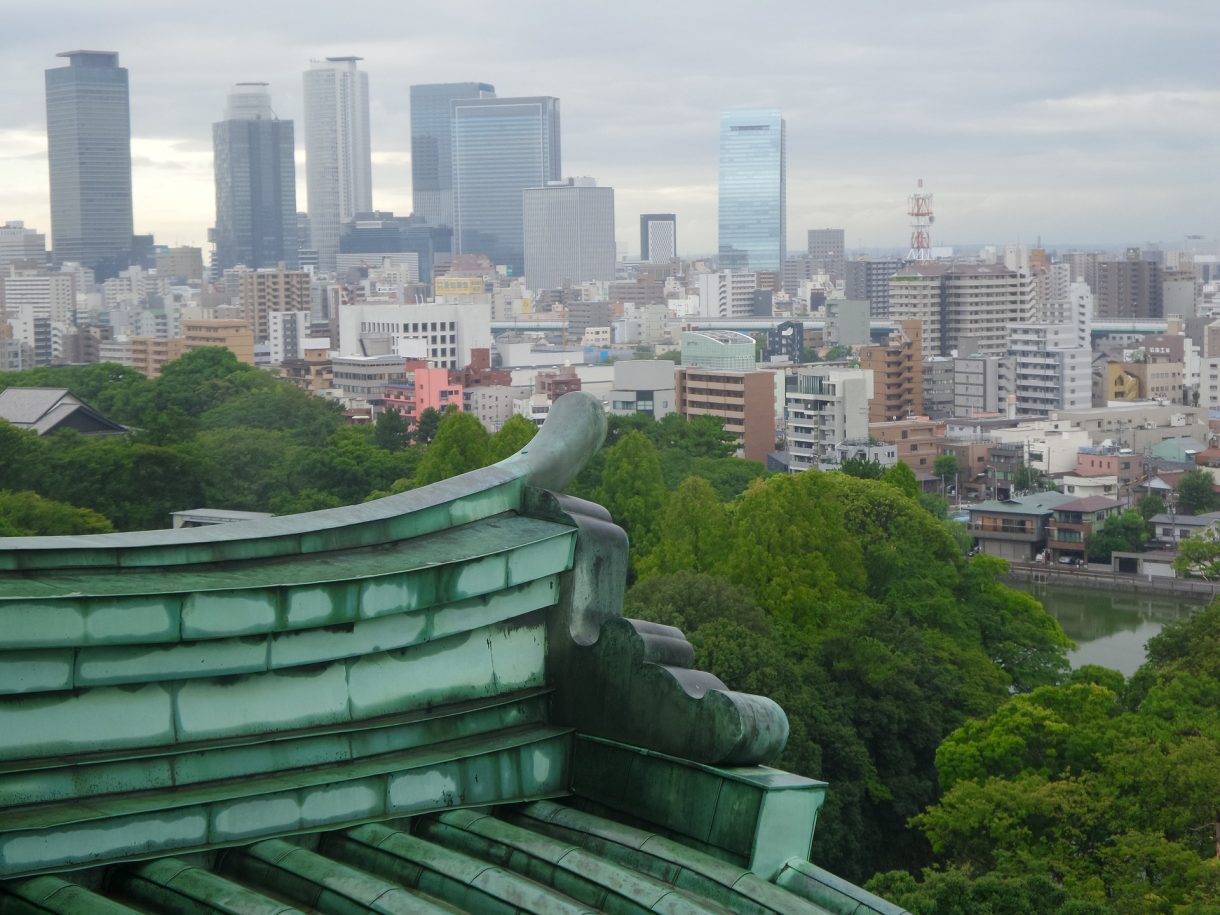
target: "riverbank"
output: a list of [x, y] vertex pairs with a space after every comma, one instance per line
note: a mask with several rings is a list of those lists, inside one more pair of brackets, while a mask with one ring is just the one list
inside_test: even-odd
[[1098, 588], [1121, 591], [1127, 590], [1144, 593], [1191, 595], [1207, 601], [1220, 594], [1220, 583], [1163, 576], [1140, 576], [1128, 573], [1117, 573], [1102, 565], [1093, 565], [1083, 568], [1035, 563], [1025, 563], [1012, 561], [1008, 577], [1008, 581], [1091, 589]]

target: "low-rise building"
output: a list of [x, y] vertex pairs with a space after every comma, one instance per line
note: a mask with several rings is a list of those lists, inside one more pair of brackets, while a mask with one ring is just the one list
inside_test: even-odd
[[748, 372], [720, 370], [683, 366], [675, 373], [675, 388], [678, 412], [688, 418], [705, 415], [713, 416], [722, 420], [724, 429], [735, 437], [741, 455], [748, 460], [764, 463], [767, 456], [774, 448], [776, 430], [775, 381], [772, 372]]
[[383, 394], [383, 406], [387, 409], [396, 409], [409, 423], [416, 423], [427, 408], [441, 413], [451, 407], [457, 410], [464, 410], [463, 387], [450, 381], [449, 369], [431, 367], [425, 362], [407, 361], [407, 377], [403, 382], [386, 384]]
[[917, 471], [932, 472], [936, 457], [941, 453], [945, 440], [945, 423], [924, 416], [894, 421], [868, 424], [868, 433], [872, 438], [896, 445], [898, 459]]
[[152, 380], [159, 377], [165, 364], [177, 359], [186, 352], [186, 344], [182, 338], [162, 338], [137, 336], [130, 338], [129, 366]]
[[1099, 496], [1091, 496], [1060, 503], [1054, 507], [1047, 535], [1047, 546], [1052, 561], [1070, 561], [1087, 562], [1088, 545], [1094, 533], [1107, 517], [1119, 513], [1122, 509], [1122, 503], [1110, 498]]
[[677, 402], [675, 382], [676, 365], [668, 360], [621, 360], [614, 364], [613, 388], [609, 395], [609, 412], [614, 415], [629, 415], [635, 413], [643, 413], [661, 419], [676, 409]]
[[1075, 497], [1050, 491], [1000, 500], [982, 502], [969, 509], [968, 530], [975, 539], [981, 552], [1016, 561], [1032, 561], [1046, 548], [1051, 518], [1057, 506], [1076, 501]]
[[254, 349], [254, 335], [245, 321], [234, 319], [182, 319], [182, 336], [184, 343], [184, 350], [188, 353], [201, 348], [217, 346], [225, 348], [234, 354], [239, 362], [250, 365], [255, 365]]

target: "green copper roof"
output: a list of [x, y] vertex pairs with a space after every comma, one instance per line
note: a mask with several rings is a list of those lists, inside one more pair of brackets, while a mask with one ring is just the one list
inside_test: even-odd
[[893, 911], [858, 889], [819, 872], [806, 860], [827, 786], [764, 766], [782, 751], [789, 730], [784, 712], [768, 698], [738, 693], [694, 665], [693, 649], [678, 629], [623, 618], [627, 538], [600, 505], [556, 495], [600, 445], [606, 427], [599, 403], [579, 392], [557, 400], [544, 429], [525, 449], [497, 465], [366, 505], [196, 529], [88, 536], [0, 539], [0, 911], [184, 911], [197, 912], [532, 911]]

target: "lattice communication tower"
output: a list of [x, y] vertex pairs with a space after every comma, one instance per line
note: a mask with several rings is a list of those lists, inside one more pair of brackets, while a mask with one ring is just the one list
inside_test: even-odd
[[908, 214], [911, 218], [911, 247], [906, 259], [910, 261], [922, 262], [932, 260], [930, 229], [935, 220], [932, 209], [932, 194], [923, 192], [923, 179], [919, 178], [916, 193], [909, 196]]

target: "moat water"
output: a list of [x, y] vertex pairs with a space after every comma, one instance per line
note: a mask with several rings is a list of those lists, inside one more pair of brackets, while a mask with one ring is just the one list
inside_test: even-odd
[[1036, 597], [1059, 622], [1067, 635], [1078, 646], [1068, 657], [1073, 667], [1094, 664], [1116, 669], [1126, 676], [1131, 676], [1146, 659], [1146, 643], [1170, 622], [1188, 617], [1206, 605], [1207, 599], [1202, 596], [1166, 595], [1068, 587], [1022, 582], [1011, 585]]

